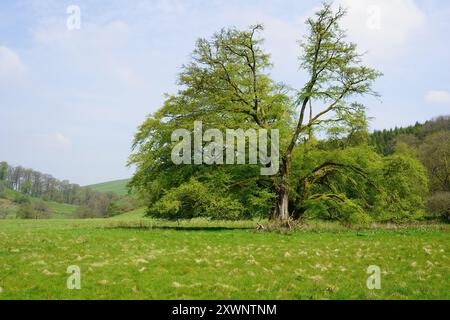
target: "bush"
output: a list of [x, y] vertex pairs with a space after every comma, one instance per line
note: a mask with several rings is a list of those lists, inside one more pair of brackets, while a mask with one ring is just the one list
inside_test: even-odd
[[371, 221], [371, 217], [361, 209], [359, 205], [353, 201], [345, 197], [345, 195], [341, 194], [338, 199], [335, 197], [324, 196], [319, 199], [307, 200], [305, 204], [307, 209], [305, 212], [304, 217], [308, 219], [316, 219], [334, 221], [338, 221], [346, 225], [365, 225]]
[[13, 201], [17, 204], [30, 204], [30, 199], [28, 195], [17, 193], [15, 196]]
[[148, 212], [150, 216], [168, 219], [190, 219], [198, 217], [208, 217], [212, 219], [235, 220], [241, 218], [242, 214], [245, 210], [241, 203], [237, 200], [225, 195], [202, 183], [193, 178], [189, 182], [183, 183], [179, 187], [170, 189], [165, 195], [150, 207]]
[[45, 202], [41, 201], [35, 201], [35, 202], [24, 204], [21, 205], [17, 213], [17, 217], [23, 219], [46, 219], [50, 218], [51, 214], [51, 212], [48, 206]]
[[12, 210], [9, 209], [0, 207], [0, 219], [5, 219], [10, 215], [10, 211]]
[[0, 198], [6, 198], [6, 188], [3, 181], [0, 181]]
[[377, 221], [385, 222], [394, 222], [399, 223], [413, 220], [417, 220], [423, 217], [425, 206], [425, 198], [428, 191], [428, 180], [425, 167], [415, 158], [405, 155], [399, 155], [395, 155], [384, 158], [378, 182], [381, 188], [376, 197], [377, 201], [373, 211]]
[[99, 213], [86, 206], [81, 206], [79, 207], [78, 207], [74, 214], [76, 218], [81, 219], [97, 218], [101, 218], [102, 216], [103, 215]]
[[439, 218], [447, 222], [450, 222], [450, 192], [438, 192], [429, 197], [427, 203], [427, 209], [430, 214], [434, 217]]
[[130, 196], [124, 196], [119, 199], [119, 200], [112, 202], [109, 206], [107, 210], [107, 215], [111, 217], [111, 216], [115, 216], [121, 214], [132, 211], [142, 206], [142, 205], [139, 200], [136, 199]]
[[109, 216], [109, 209], [112, 203], [117, 200], [118, 197], [113, 193], [109, 192], [108, 193], [96, 192], [92, 192], [90, 198], [86, 201], [84, 203], [81, 207], [79, 207], [75, 213], [75, 216], [82, 219], [87, 218], [103, 218]]

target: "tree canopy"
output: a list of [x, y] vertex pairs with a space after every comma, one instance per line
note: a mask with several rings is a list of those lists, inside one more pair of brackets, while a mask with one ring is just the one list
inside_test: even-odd
[[[261, 25], [252, 26], [245, 30], [225, 28], [216, 33], [209, 39], [198, 39], [190, 63], [183, 66], [178, 78], [179, 90], [167, 96], [164, 105], [144, 121], [135, 136], [130, 164], [137, 168], [130, 185], [137, 190], [147, 202], [149, 214], [156, 217], [175, 219], [205, 216], [216, 219], [240, 219], [258, 216], [281, 220], [306, 218], [310, 217], [339, 220], [347, 223], [372, 221], [402, 221], [422, 216], [428, 187], [428, 181], [425, 168], [414, 156], [400, 152], [388, 156], [380, 155], [369, 144], [370, 138], [365, 107], [356, 98], [366, 95], [378, 95], [371, 87], [381, 73], [365, 65], [356, 45], [348, 41], [340, 22], [346, 12], [342, 7], [333, 12], [331, 4], [323, 4], [322, 8], [305, 22], [309, 31], [300, 43], [300, 70], [308, 80], [298, 90], [272, 80], [270, 55], [264, 51]], [[280, 169], [275, 175], [261, 176], [257, 164], [223, 164], [215, 162], [208, 164], [186, 165], [174, 164], [171, 160], [171, 151], [177, 142], [171, 140], [174, 129], [187, 129], [193, 137], [194, 121], [201, 121], [205, 129], [216, 129], [223, 132], [228, 129], [279, 130]]]

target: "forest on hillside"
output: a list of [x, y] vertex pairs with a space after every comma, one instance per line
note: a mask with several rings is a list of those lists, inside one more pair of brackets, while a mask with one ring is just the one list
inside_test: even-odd
[[[73, 217], [82, 218], [98, 218], [111, 216], [132, 210], [139, 206], [139, 202], [133, 197], [126, 195], [121, 195], [111, 192], [104, 192], [96, 191], [89, 187], [82, 187], [76, 184], [73, 184], [66, 180], [60, 181], [49, 174], [45, 174], [35, 170], [25, 168], [21, 166], [12, 166], [4, 161], [0, 163], [0, 198], [8, 199], [19, 206], [18, 213], [18, 217], [29, 218], [49, 218], [51, 215], [48, 202], [53, 202], [78, 206]], [[0, 216], [7, 216], [6, 211], [3, 215], [0, 211]]]

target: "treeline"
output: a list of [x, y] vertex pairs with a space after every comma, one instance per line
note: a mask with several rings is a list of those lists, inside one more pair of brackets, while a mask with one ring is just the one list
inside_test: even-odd
[[450, 131], [450, 116], [439, 116], [422, 124], [418, 122], [410, 126], [391, 129], [377, 130], [370, 135], [370, 143], [375, 147], [377, 152], [383, 155], [393, 154], [395, 150], [396, 141], [403, 140], [410, 144], [415, 144], [430, 134], [441, 131]]
[[397, 151], [409, 153], [421, 161], [428, 171], [430, 182], [430, 189], [431, 193], [440, 192], [450, 192], [450, 116], [441, 116], [421, 124], [417, 123], [413, 126], [402, 128], [397, 128], [390, 130], [376, 131], [372, 134], [370, 139], [371, 143], [380, 154], [389, 155]]
[[41, 209], [45, 205], [39, 202], [38, 209], [34, 208], [36, 201], [32, 202], [27, 197], [32, 197], [40, 199], [44, 201], [50, 201], [80, 206], [75, 215], [77, 218], [87, 218], [111, 216], [131, 210], [138, 206], [135, 200], [129, 196], [121, 197], [111, 192], [99, 192], [88, 188], [73, 184], [66, 180], [59, 180], [48, 174], [18, 166], [14, 167], [5, 162], [0, 162], [0, 189], [8, 188], [21, 194], [21, 196], [13, 200], [22, 206], [18, 213], [24, 213], [17, 216], [27, 218], [39, 216], [40, 217], [48, 217], [49, 213], [37, 215], [38, 213], [47, 211]]
[[21, 166], [14, 167], [5, 162], [0, 162], [0, 179], [5, 187], [18, 192], [47, 201], [51, 201], [82, 206], [87, 205], [94, 201], [104, 202], [114, 200], [118, 198], [114, 193], [106, 193], [94, 191], [94, 190], [71, 183], [67, 180], [59, 180], [50, 175], [34, 170], [25, 168]]
[[392, 130], [375, 131], [370, 138], [371, 143], [380, 154], [387, 155], [399, 152], [408, 154], [418, 159], [427, 169], [430, 193], [427, 198], [427, 207], [429, 212], [435, 215], [445, 217], [450, 221], [450, 116], [441, 116], [421, 124], [417, 123], [413, 126], [402, 128], [396, 128]]

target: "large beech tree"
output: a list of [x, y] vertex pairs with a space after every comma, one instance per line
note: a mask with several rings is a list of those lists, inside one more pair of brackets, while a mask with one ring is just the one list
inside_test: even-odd
[[[238, 219], [259, 216], [270, 217], [282, 221], [308, 214], [347, 221], [369, 221], [382, 208], [387, 213], [400, 196], [404, 199], [401, 217], [388, 216], [381, 219], [406, 219], [421, 208], [423, 190], [413, 192], [411, 196], [416, 197], [415, 208], [410, 208], [405, 190], [415, 185], [426, 186], [421, 176], [416, 177], [411, 173], [417, 163], [399, 156], [394, 165], [404, 168], [401, 174], [412, 178], [405, 180], [402, 190], [384, 190], [383, 171], [390, 166], [367, 145], [367, 122], [364, 106], [356, 101], [357, 96], [376, 95], [371, 86], [380, 73], [364, 65], [355, 44], [349, 42], [339, 24], [346, 12], [341, 8], [334, 11], [331, 5], [325, 4], [314, 16], [307, 20], [308, 31], [300, 46], [301, 71], [307, 79], [304, 85], [296, 90], [273, 80], [270, 75], [270, 57], [263, 49], [263, 40], [259, 37], [264, 27], [257, 25], [243, 31], [233, 28], [220, 30], [209, 39], [200, 39], [197, 43], [190, 62], [183, 67], [178, 79], [179, 91], [168, 96], [162, 108], [148, 117], [140, 127], [134, 141], [130, 164], [137, 168], [130, 185], [139, 191], [148, 202], [148, 214], [158, 217], [173, 219], [203, 216], [218, 219]], [[260, 176], [260, 165], [240, 164], [176, 165], [171, 160], [171, 151], [176, 143], [171, 136], [175, 129], [186, 129], [193, 135], [194, 121], [202, 121], [204, 130], [211, 128], [225, 132], [225, 129], [278, 129], [280, 134], [280, 170], [272, 176]], [[328, 133], [328, 139], [322, 142], [317, 139], [320, 129]], [[389, 188], [395, 189], [395, 184], [389, 184]], [[387, 200], [390, 193], [392, 200]]]

